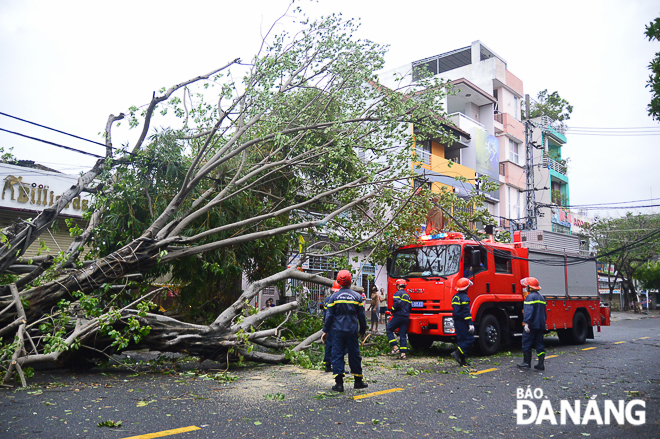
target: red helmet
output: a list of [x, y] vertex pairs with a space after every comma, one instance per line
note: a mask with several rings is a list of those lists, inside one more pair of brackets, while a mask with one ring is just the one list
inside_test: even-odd
[[340, 270], [338, 274], [336, 279], [337, 283], [341, 286], [350, 286], [352, 279], [351, 273], [347, 270]]
[[532, 290], [539, 290], [543, 289], [540, 286], [539, 282], [536, 278], [532, 277], [526, 277], [528, 278], [523, 278], [521, 281], [521, 285], [525, 287], [527, 287]]
[[404, 279], [397, 279], [395, 282], [397, 289], [405, 289], [407, 286], [407, 281]]
[[341, 289], [341, 287], [337, 281], [335, 281], [331, 289], [331, 291], [335, 292]]
[[459, 291], [463, 291], [468, 289], [469, 287], [473, 285], [472, 281], [466, 278], [461, 278], [457, 281], [455, 289]]

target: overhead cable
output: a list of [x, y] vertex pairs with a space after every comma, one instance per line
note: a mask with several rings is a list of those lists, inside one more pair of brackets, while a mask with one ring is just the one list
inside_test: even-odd
[[13, 134], [30, 139], [34, 140], [68, 150], [91, 156], [97, 158], [102, 159], [106, 157], [84, 151], [74, 148], [52, 142], [42, 139], [30, 136], [20, 133], [4, 129], [5, 128], [0, 128], [0, 132], [1, 131]]
[[0, 111], [0, 115], [15, 119], [23, 122], [53, 131], [82, 140], [99, 145], [104, 147], [108, 146], [103, 143], [98, 142], [91, 140], [75, 135], [59, 130], [43, 125], [30, 121], [14, 116], [8, 114]]

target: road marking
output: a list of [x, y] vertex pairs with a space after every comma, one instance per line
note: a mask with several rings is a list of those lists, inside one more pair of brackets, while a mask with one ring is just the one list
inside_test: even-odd
[[546, 359], [555, 358], [559, 356], [557, 355], [550, 355], [552, 356], [547, 356]]
[[648, 339], [651, 337], [642, 337], [640, 338], [638, 339], [640, 340]]
[[156, 438], [178, 434], [191, 431], [200, 430], [201, 428], [193, 425], [193, 426], [184, 427], [176, 429], [162, 431], [160, 432], [146, 434], [128, 437], [122, 439], [147, 439]]
[[396, 388], [392, 389], [386, 390], [376, 392], [359, 395], [352, 397], [356, 400], [371, 397], [385, 394], [395, 392], [402, 391], [405, 389], [401, 388]]
[[471, 375], [475, 375], [489, 372], [496, 371], [499, 369], [497, 368], [492, 368], [483, 370], [480, 371], [468, 373]]
[[618, 342], [613, 343], [615, 344], [622, 344], [627, 342], [625, 341], [620, 341]]
[[596, 347], [590, 347], [588, 348], [587, 348], [580, 349], [584, 351], [596, 349]]

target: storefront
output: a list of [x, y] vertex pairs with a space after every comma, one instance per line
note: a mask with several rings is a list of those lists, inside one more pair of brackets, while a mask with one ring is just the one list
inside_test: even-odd
[[[62, 174], [27, 161], [26, 166], [11, 165], [0, 163], [0, 178], [2, 178], [2, 195], [0, 199], [0, 228], [4, 228], [18, 221], [26, 221], [36, 217], [40, 212], [54, 204], [66, 190], [77, 183], [78, 176]], [[26, 255], [31, 256], [38, 254], [43, 244], [48, 250], [41, 253], [56, 254], [67, 249], [73, 240], [64, 219], [72, 219], [78, 227], [85, 228], [87, 223], [82, 217], [83, 212], [87, 209], [91, 201], [91, 194], [82, 194], [73, 200], [63, 209], [52, 227], [42, 233], [39, 239], [28, 248]]]

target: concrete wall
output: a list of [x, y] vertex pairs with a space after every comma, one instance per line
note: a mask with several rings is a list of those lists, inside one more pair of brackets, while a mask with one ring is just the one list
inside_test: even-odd
[[507, 69], [505, 73], [506, 83], [507, 87], [509, 87], [521, 97], [524, 96], [523, 86], [523, 82], [508, 70]]

